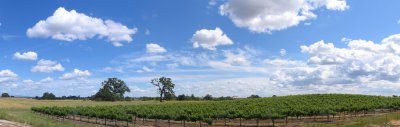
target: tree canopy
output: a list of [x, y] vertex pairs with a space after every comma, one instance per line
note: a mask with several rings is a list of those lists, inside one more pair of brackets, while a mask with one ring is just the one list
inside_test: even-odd
[[124, 95], [126, 92], [130, 92], [130, 90], [128, 86], [126, 85], [124, 81], [117, 78], [108, 78], [108, 80], [106, 80], [103, 82], [102, 83], [102, 88], [99, 89], [99, 90], [93, 97], [94, 100], [103, 101], [113, 101], [122, 100], [124, 99]]
[[2, 93], [1, 97], [9, 97], [11, 96], [7, 93]]
[[46, 92], [42, 94], [44, 95], [40, 98], [42, 99], [47, 100], [52, 100], [56, 99], [56, 96], [54, 94], [49, 92]]
[[206, 100], [212, 100], [213, 99], [212, 95], [208, 94], [204, 96], [203, 99]]
[[158, 92], [160, 95], [160, 102], [164, 101], [162, 100], [167, 100], [173, 98], [171, 97], [175, 97], [175, 94], [173, 90], [175, 86], [175, 85], [176, 84], [172, 83], [172, 79], [171, 78], [161, 77], [160, 78], [156, 78], [151, 80], [151, 83], [152, 85], [157, 87], [158, 88]]
[[260, 98], [260, 96], [258, 95], [253, 95], [255, 94], [251, 95], [248, 97], [246, 98]]

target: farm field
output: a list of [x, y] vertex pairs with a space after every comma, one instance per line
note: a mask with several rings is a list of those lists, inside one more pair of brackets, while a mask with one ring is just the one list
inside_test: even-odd
[[338, 0], [133, 0], [80, 0], [0, 0], [0, 127], [400, 127], [400, 14], [400, 0], [382, 1]]
[[[160, 103], [156, 101], [132, 101], [128, 102], [124, 101], [114, 102], [97, 102], [93, 101], [73, 100], [40, 100], [21, 98], [0, 98], [0, 119], [4, 119], [6, 120], [29, 124], [35, 127], [53, 127], [57, 126], [70, 127], [92, 127], [96, 125], [89, 124], [82, 122], [82, 123], [66, 121], [59, 121], [46, 117], [42, 117], [32, 113], [30, 110], [31, 107], [55, 106], [92, 106], [101, 105], [105, 106], [110, 105], [134, 105], [149, 104]], [[174, 102], [164, 102], [167, 103], [181, 103], [174, 100]]]
[[314, 95], [302, 95], [275, 97], [255, 99], [245, 99], [226, 101], [180, 102], [173, 101], [161, 104], [153, 102], [142, 103], [138, 102], [130, 104], [112, 106], [108, 105], [97, 106], [93, 105], [89, 106], [67, 107], [63, 106], [39, 107], [32, 108], [36, 115], [43, 117], [55, 119], [59, 121], [63, 121], [67, 120], [79, 123], [90, 123], [97, 126], [186, 126], [190, 127], [193, 126], [351, 126], [394, 125], [399, 116], [397, 112], [400, 102], [399, 98], [390, 97], [359, 95], [335, 94], [316, 94]]

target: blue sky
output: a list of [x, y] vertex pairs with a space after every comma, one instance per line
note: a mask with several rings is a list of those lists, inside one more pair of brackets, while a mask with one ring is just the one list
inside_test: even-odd
[[107, 77], [117, 77], [126, 81], [132, 91], [128, 96], [157, 96], [156, 90], [149, 82], [153, 78], [164, 76], [171, 77], [175, 83], [177, 94], [194, 94], [200, 96], [207, 94], [218, 96], [248, 96], [252, 94], [258, 94], [263, 96], [314, 93], [352, 93], [390, 95], [398, 93], [400, 74], [400, 33], [398, 1], [392, 1], [319, 0], [290, 0], [286, 1], [272, 0], [176, 0], [172, 1], [152, 0], [130, 1], [40, 1], [9, 0], [0, 2], [0, 92], [7, 92], [20, 96], [36, 96], [48, 91], [60, 96], [65, 95], [74, 95], [89, 96], [96, 92]]

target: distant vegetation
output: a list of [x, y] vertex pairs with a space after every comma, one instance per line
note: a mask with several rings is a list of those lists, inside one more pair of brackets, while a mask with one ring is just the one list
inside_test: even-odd
[[[150, 83], [158, 89], [155, 92], [159, 93], [159, 97], [127, 97], [123, 95], [127, 92], [131, 92], [129, 88], [124, 81], [117, 78], [109, 78], [102, 82], [102, 86], [96, 94], [92, 96], [88, 97], [74, 96], [74, 95], [58, 97], [54, 94], [50, 92], [46, 92], [40, 97], [36, 96], [35, 99], [50, 100], [84, 100], [107, 101], [132, 101], [136, 100], [149, 101], [159, 100], [160, 102], [167, 101], [177, 100], [178, 101], [190, 101], [213, 100], [217, 101], [222, 100], [232, 100], [235, 98], [229, 96], [213, 97], [212, 95], [208, 94], [202, 97], [196, 96], [194, 94], [188, 95], [183, 94], [176, 96], [174, 90], [175, 84], [173, 83], [171, 78], [163, 77], [151, 79]], [[260, 96], [256, 95], [252, 95], [247, 98], [260, 98]], [[8, 93], [3, 93], [4, 95], [3, 97], [8, 95]]]
[[212, 100], [213, 99], [212, 95], [208, 94], [206, 95], [205, 95], [203, 99], [206, 100]]
[[124, 100], [124, 93], [126, 92], [130, 92], [130, 90], [128, 86], [126, 85], [124, 81], [116, 78], [109, 78], [109, 79], [103, 82], [102, 83], [102, 87], [92, 98], [93, 100], [100, 101], [117, 101]]
[[2, 93], [1, 97], [9, 97], [11, 96], [7, 93]]
[[176, 99], [176, 100], [180, 101], [189, 100], [194, 101], [201, 100], [201, 98], [197, 97], [195, 97], [193, 93], [191, 96], [187, 96], [183, 94], [182, 95], [178, 95]]
[[173, 83], [171, 78], [161, 77], [160, 78], [156, 78], [151, 80], [151, 84], [159, 89], [158, 90], [159, 96], [160, 94], [159, 101], [162, 102], [164, 100], [170, 100], [174, 98], [175, 96], [174, 90], [175, 84]]
[[41, 99], [46, 100], [53, 100], [57, 99], [55, 95], [52, 93], [47, 92], [43, 93], [43, 96], [41, 98]]
[[258, 95], [252, 95], [247, 98], [260, 98], [260, 96]]

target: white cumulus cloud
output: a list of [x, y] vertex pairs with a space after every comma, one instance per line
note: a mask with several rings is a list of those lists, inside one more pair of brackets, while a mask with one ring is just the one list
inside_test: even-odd
[[115, 46], [121, 46], [124, 44], [121, 42], [129, 43], [133, 40], [132, 37], [137, 31], [137, 28], [130, 28], [120, 23], [110, 20], [104, 20], [99, 18], [91, 17], [83, 13], [76, 12], [75, 10], [67, 11], [64, 7], [59, 7], [53, 14], [53, 15], [44, 20], [41, 20], [34, 25], [33, 27], [28, 29], [27, 32], [28, 37], [35, 37], [46, 38], [50, 37], [53, 39], [67, 41], [81, 40], [85, 40], [96, 37], [103, 38], [110, 42]]
[[224, 61], [230, 65], [248, 65], [250, 64], [249, 57], [250, 57], [248, 53], [242, 50], [238, 50], [236, 54], [234, 51], [231, 51], [227, 50], [229, 51], [224, 51], [225, 60]]
[[50, 73], [56, 71], [64, 71], [64, 67], [59, 63], [55, 61], [50, 60], [46, 60], [42, 59], [38, 61], [36, 66], [32, 67], [31, 70], [33, 72], [39, 72]]
[[285, 56], [287, 52], [286, 51], [285, 49], [280, 49], [280, 52], [279, 52], [281, 56]]
[[74, 69], [72, 72], [68, 72], [64, 74], [60, 77], [60, 79], [67, 80], [84, 80], [88, 77], [92, 75], [88, 70], [84, 70]]
[[232, 45], [233, 43], [233, 41], [218, 27], [213, 30], [202, 29], [195, 32], [195, 33], [191, 39], [192, 44], [193, 42], [193, 47], [195, 48], [199, 48], [199, 47], [211, 50], [216, 50], [216, 47], [220, 45]]
[[260, 33], [269, 33], [272, 31], [281, 30], [298, 25], [300, 22], [315, 18], [318, 16], [312, 12], [314, 10], [325, 6], [329, 10], [337, 10], [341, 11], [345, 10], [349, 8], [345, 0], [228, 0], [227, 2], [220, 6], [220, 14], [224, 16], [228, 16], [233, 22], [236, 26], [241, 27], [248, 28], [250, 31]]
[[34, 81], [30, 79], [27, 79], [22, 81], [23, 84], [31, 85], [35, 82]]
[[23, 60], [30, 60], [34, 61], [32, 60], [37, 60], [38, 55], [36, 54], [38, 53], [31, 51], [27, 51], [29, 52], [22, 52], [24, 53], [16, 52], [14, 55], [14, 59]]
[[383, 39], [381, 43], [375, 43], [371, 41], [363, 40], [356, 40], [348, 39], [347, 47], [341, 48], [335, 47], [333, 43], [327, 43], [324, 41], [319, 41], [307, 46], [301, 46], [301, 51], [309, 55], [307, 62], [307, 66], [299, 66], [281, 69], [273, 73], [270, 79], [283, 84], [300, 85], [326, 85], [370, 83], [375, 82], [382, 81], [394, 83], [398, 83], [400, 80], [400, 34], [395, 34]]
[[327, 9], [332, 10], [344, 11], [345, 10], [349, 8], [349, 6], [347, 4], [346, 0], [318, 0], [315, 2], [320, 2], [320, 5], [325, 5]]
[[39, 82], [37, 83], [41, 84], [45, 83], [49, 83], [53, 81], [54, 81], [54, 79], [50, 77], [46, 77], [46, 78], [39, 80]]
[[18, 75], [12, 71], [7, 69], [5, 70], [0, 70], [0, 84], [13, 82], [17, 80], [18, 79]]
[[145, 66], [140, 69], [135, 72], [139, 73], [150, 72], [154, 70], [154, 69], [149, 68]]
[[149, 53], [162, 53], [167, 52], [167, 50], [159, 45], [158, 44], [150, 43], [151, 44], [146, 44], [146, 52]]

